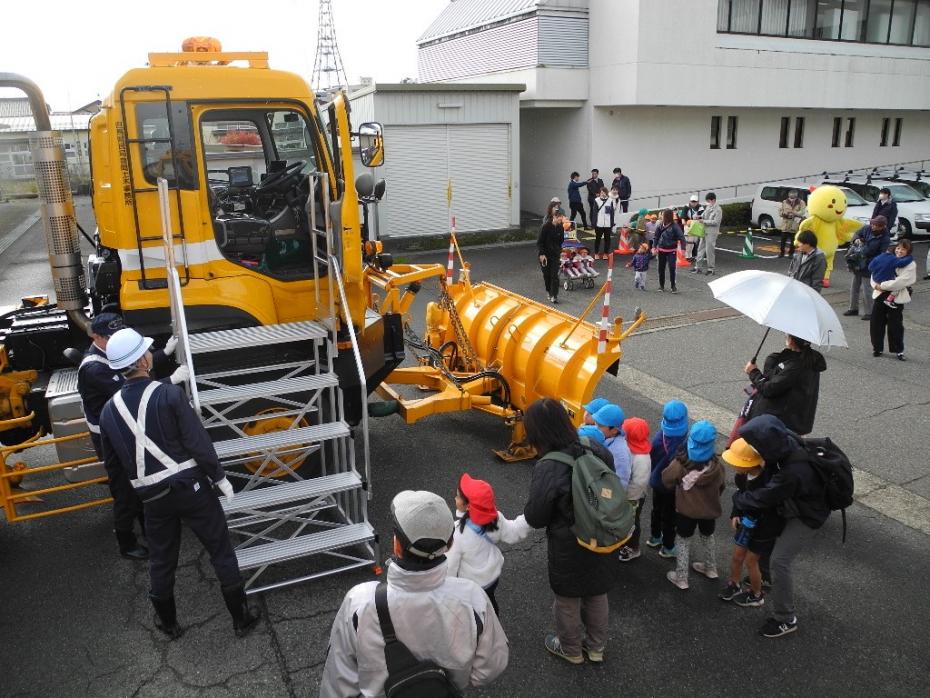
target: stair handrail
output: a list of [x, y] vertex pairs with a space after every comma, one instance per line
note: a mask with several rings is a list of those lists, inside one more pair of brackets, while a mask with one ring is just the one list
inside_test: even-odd
[[330, 277], [335, 279], [338, 291], [341, 310], [346, 320], [349, 336], [360, 384], [361, 402], [361, 415], [364, 467], [368, 499], [372, 498], [372, 491], [370, 465], [369, 430], [369, 421], [367, 405], [368, 398], [366, 377], [355, 331], [352, 325], [352, 318], [349, 308], [342, 278], [342, 274], [338, 259], [334, 255], [330, 255]]
[[177, 270], [174, 252], [174, 235], [171, 229], [171, 213], [168, 184], [166, 178], [158, 177], [157, 182], [159, 209], [162, 227], [162, 236], [165, 254], [166, 277], [169, 294], [173, 334], [177, 337], [176, 356], [180, 358], [180, 364], [187, 366], [190, 375], [185, 388], [195, 411], [200, 413], [200, 405], [188, 335], [188, 330], [180, 280]]

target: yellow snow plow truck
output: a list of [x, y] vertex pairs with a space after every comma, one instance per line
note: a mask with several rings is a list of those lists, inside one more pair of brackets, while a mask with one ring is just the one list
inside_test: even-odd
[[[126, 324], [162, 342], [177, 337], [176, 358], [190, 369], [188, 393], [240, 493], [224, 507], [251, 593], [378, 563], [377, 535], [367, 519], [370, 479], [368, 413], [397, 413], [409, 423], [431, 414], [475, 408], [498, 416], [513, 428], [513, 443], [500, 453], [509, 460], [528, 456], [521, 429], [523, 409], [538, 397], [559, 397], [577, 421], [603, 372], [618, 364], [622, 339], [641, 321], [595, 326], [486, 283], [472, 284], [459, 251], [459, 277], [454, 279], [452, 234], [449, 266], [394, 264], [370, 222], [385, 188], [371, 170], [384, 162], [390, 136], [376, 123], [351, 124], [347, 99], [342, 92], [323, 105], [299, 76], [269, 68], [267, 54], [222, 52], [212, 42], [207, 51], [149, 54], [148, 65], [125, 73], [90, 122], [91, 195], [97, 226], [82, 249], [60, 136], [51, 130], [44, 99], [36, 85], [22, 76], [0, 72], [0, 86], [21, 88], [29, 97], [37, 127], [31, 144], [56, 298], [31, 297], [0, 319], [0, 501], [8, 522], [31, 520], [106, 503], [97, 486], [107, 478], [94, 455], [76, 388], [80, 361], [95, 314], [121, 312]], [[426, 311], [425, 334], [412, 331], [408, 313], [416, 295], [428, 283], [438, 291]], [[356, 178], [353, 151], [365, 170]], [[404, 383], [422, 392], [411, 399]], [[375, 390], [384, 400], [368, 404]]]

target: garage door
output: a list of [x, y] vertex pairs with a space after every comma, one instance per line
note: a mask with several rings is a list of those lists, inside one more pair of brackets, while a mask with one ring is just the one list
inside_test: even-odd
[[393, 236], [442, 235], [448, 233], [447, 182], [451, 177], [453, 190], [452, 213], [456, 216], [458, 231], [468, 231], [506, 228], [510, 226], [510, 137], [508, 124], [472, 125], [385, 126], [386, 159], [384, 171], [387, 187], [381, 210], [381, 234]]

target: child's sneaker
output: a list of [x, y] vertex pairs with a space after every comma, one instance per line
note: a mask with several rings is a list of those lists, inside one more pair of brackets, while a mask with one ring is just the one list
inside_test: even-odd
[[582, 648], [583, 653], [591, 663], [602, 663], [604, 660], [604, 652], [603, 648], [596, 650], [587, 646], [587, 645], [583, 643]]
[[763, 636], [769, 638], [777, 638], [793, 632], [797, 630], [798, 623], [796, 617], [791, 621], [780, 622], [773, 618], [768, 618], [758, 633]]
[[693, 562], [692, 567], [695, 571], [709, 579], [714, 580], [719, 578], [718, 572], [716, 566], [710, 567], [706, 566], [704, 562]]
[[653, 548], [659, 548], [662, 544], [662, 539], [660, 535], [655, 537], [650, 537], [646, 542], [646, 546]]
[[893, 297], [890, 297], [884, 301], [884, 305], [885, 305], [890, 308], [895, 309], [898, 307], [893, 299]]
[[660, 549], [658, 553], [660, 557], [673, 559], [677, 558], [677, 548], [675, 547], [668, 549], [663, 546]]
[[732, 601], [738, 594], [742, 593], [739, 585], [731, 581], [729, 581], [722, 591], [718, 594], [718, 598], [724, 601]]
[[553, 634], [548, 634], [545, 640], [545, 648], [552, 654], [563, 659], [572, 664], [578, 665], [583, 664], [584, 660], [583, 655], [572, 656], [565, 653], [563, 648], [557, 635]]
[[732, 602], [741, 607], [759, 607], [764, 605], [764, 597], [761, 593], [757, 597], [751, 590], [738, 593], [732, 598]]
[[686, 590], [689, 588], [689, 584], [687, 578], [680, 577], [676, 570], [669, 570], [666, 576], [669, 581], [678, 588], [682, 590]]
[[[772, 582], [768, 579], [763, 576], [762, 581], [762, 588], [763, 592], [771, 591], [772, 587]], [[742, 589], [745, 591], [749, 591], [751, 588], [751, 583], [749, 577], [745, 576], [742, 581]]]
[[641, 556], [640, 548], [635, 548], [628, 546], [623, 546], [618, 553], [618, 559], [622, 562], [629, 562]]

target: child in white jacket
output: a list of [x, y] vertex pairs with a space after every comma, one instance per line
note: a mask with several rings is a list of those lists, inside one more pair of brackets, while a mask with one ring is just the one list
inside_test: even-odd
[[503, 566], [503, 554], [497, 545], [501, 543], [513, 544], [524, 540], [532, 530], [522, 514], [512, 521], [508, 519], [497, 510], [493, 490], [489, 483], [475, 479], [465, 473], [460, 478], [455, 499], [457, 522], [454, 532], [452, 546], [446, 554], [448, 576], [470, 579], [483, 588], [489, 597], [495, 612], [500, 614], [495, 594]]

